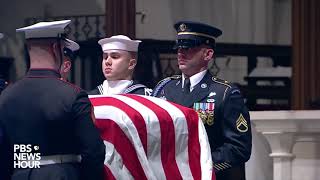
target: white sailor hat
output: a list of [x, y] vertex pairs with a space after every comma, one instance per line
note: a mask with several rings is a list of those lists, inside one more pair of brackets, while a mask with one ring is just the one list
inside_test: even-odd
[[44, 22], [40, 22], [33, 25], [17, 29], [16, 31], [19, 32], [23, 32], [25, 33], [25, 37], [26, 39], [37, 38], [60, 38], [63, 33], [64, 35], [64, 30], [67, 25], [70, 24], [71, 20], [62, 20], [60, 21]]
[[109, 38], [105, 38], [98, 41], [98, 42], [101, 46], [103, 51], [110, 50], [123, 50], [127, 51], [136, 52], [138, 51], [139, 43], [142, 41], [138, 40], [132, 40], [128, 37], [123, 35], [117, 35]]
[[0, 34], [0, 38], [1, 40], [4, 36], [1, 32]]

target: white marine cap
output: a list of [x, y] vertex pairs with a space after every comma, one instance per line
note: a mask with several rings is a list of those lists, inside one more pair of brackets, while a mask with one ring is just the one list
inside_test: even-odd
[[17, 29], [16, 31], [19, 32], [25, 32], [25, 37], [26, 39], [35, 38], [50, 38], [61, 37], [61, 33], [62, 35], [64, 32], [65, 27], [69, 24], [70, 24], [71, 20], [63, 20], [59, 21], [45, 22], [40, 22], [33, 25]]
[[123, 35], [117, 35], [109, 38], [105, 38], [98, 41], [98, 42], [101, 46], [103, 51], [110, 50], [123, 50], [127, 51], [136, 52], [138, 51], [139, 43], [142, 41], [138, 40], [132, 40], [128, 37]]
[[1, 40], [4, 36], [1, 32], [0, 34], [0, 38]]

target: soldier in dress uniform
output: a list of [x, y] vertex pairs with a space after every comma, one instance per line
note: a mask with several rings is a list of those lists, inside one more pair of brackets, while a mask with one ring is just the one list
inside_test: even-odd
[[68, 81], [69, 72], [70, 72], [72, 66], [72, 62], [75, 58], [75, 52], [79, 50], [80, 48], [79, 44], [69, 39], [65, 39], [66, 41], [66, 45], [63, 49], [63, 52], [64, 56], [63, 61], [60, 72], [62, 80]]
[[131, 94], [150, 95], [152, 90], [132, 79], [134, 70], [137, 63], [137, 58], [138, 46], [141, 41], [137, 40], [132, 40], [128, 37], [123, 35], [117, 35], [109, 38], [105, 38], [98, 41], [102, 48], [103, 53], [102, 66], [102, 71], [106, 79], [101, 85], [99, 85], [93, 90], [88, 93], [90, 95], [101, 94], [101, 95], [124, 94], [130, 93]]
[[239, 89], [235, 86], [214, 76], [207, 70], [208, 64], [214, 57], [215, 43], [215, 39], [223, 33], [217, 28], [201, 23], [186, 21], [181, 21], [174, 25], [177, 32], [176, 49], [177, 47], [178, 63], [179, 68], [182, 72], [182, 75], [177, 75], [166, 78], [158, 83], [154, 89], [152, 95], [158, 97], [160, 97], [187, 107], [194, 108], [197, 112], [205, 125], [211, 148], [214, 168], [218, 180], [229, 180], [245, 179], [244, 164], [250, 158], [252, 142], [251, 130], [249, 113]]
[[[5, 89], [0, 97], [0, 125], [2, 125], [4, 130], [4, 137], [7, 143], [5, 152], [7, 157], [13, 158], [14, 145], [31, 145], [32, 149], [30, 153], [40, 153], [41, 159], [39, 160], [40, 168], [16, 168], [5, 174], [10, 174], [12, 180], [76, 180], [80, 179], [87, 180], [102, 180], [104, 175], [104, 165], [105, 147], [97, 129], [94, 124], [92, 114], [92, 106], [85, 91], [78, 87], [60, 79], [61, 77], [60, 72], [63, 60], [63, 49], [68, 42], [60, 34], [64, 32], [64, 28], [72, 21], [68, 20], [48, 22], [42, 22], [16, 30], [25, 33], [27, 47], [30, 55], [30, 68], [24, 78], [9, 86]], [[10, 169], [14, 167], [15, 159], [10, 159], [8, 163], [11, 165], [6, 168]]]

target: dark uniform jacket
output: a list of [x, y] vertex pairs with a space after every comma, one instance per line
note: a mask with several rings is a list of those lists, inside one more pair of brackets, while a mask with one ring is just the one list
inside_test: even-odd
[[[146, 86], [135, 81], [133, 81], [133, 83], [124, 90], [121, 94], [134, 94], [143, 95], [147, 95], [149, 96], [151, 92], [151, 90], [146, 87]], [[89, 95], [102, 95], [104, 90], [102, 84], [100, 84], [94, 89], [88, 92]]]
[[250, 159], [252, 142], [250, 120], [249, 113], [244, 103], [244, 100], [240, 93], [240, 90], [235, 86], [214, 77], [208, 71], [200, 82], [194, 87], [193, 91], [186, 93], [182, 91], [182, 80], [181, 76], [175, 76], [164, 79], [154, 88], [152, 95], [158, 97], [160, 97], [187, 107], [193, 108], [197, 111], [205, 126], [208, 136], [211, 148], [215, 171], [216, 171], [217, 179], [245, 179], [244, 168], [244, 163]]
[[[102, 179], [104, 165], [105, 147], [97, 129], [94, 125], [92, 118], [92, 107], [86, 92], [78, 87], [64, 81], [60, 80], [60, 74], [54, 70], [44, 69], [31, 69], [23, 79], [8, 87], [3, 91], [0, 97], [0, 123], [3, 127], [4, 137], [7, 143], [5, 153], [12, 154], [14, 144], [29, 144], [39, 146], [40, 157], [52, 155], [65, 155], [70, 154], [81, 155], [82, 159], [78, 171], [83, 179]], [[55, 173], [47, 169], [51, 165], [44, 165], [42, 169], [33, 169], [34, 172], [44, 170]], [[66, 174], [58, 174], [57, 176], [67, 177], [68, 169], [63, 170], [64, 164], [60, 164], [62, 169]], [[13, 164], [11, 158], [9, 163]], [[14, 157], [10, 155], [6, 157]]]

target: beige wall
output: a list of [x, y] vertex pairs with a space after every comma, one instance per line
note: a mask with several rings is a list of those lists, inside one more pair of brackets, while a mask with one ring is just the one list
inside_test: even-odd
[[179, 20], [191, 20], [198, 21], [214, 25], [222, 29], [224, 34], [217, 40], [221, 42], [242, 43], [271, 44], [291, 44], [291, 0], [222, 0], [200, 0], [196, 1], [192, 0], [136, 0], [138, 12], [144, 12], [146, 16], [143, 23], [140, 20], [140, 16], [137, 16], [137, 37], [142, 38], [165, 39], [174, 39], [173, 23]]
[[[145, 12], [145, 18], [142, 23], [139, 15], [136, 19], [136, 32], [138, 38], [145, 38], [171, 40], [175, 39], [175, 32], [172, 25], [179, 20], [189, 20], [198, 21], [219, 27], [223, 31], [223, 35], [217, 39], [218, 42], [237, 43], [264, 44], [278, 44], [291, 45], [291, 0], [222, 0], [160, 0], [136, 0], [137, 4], [137, 12]], [[229, 81], [245, 84], [244, 76], [247, 76], [247, 58], [237, 57], [216, 58], [216, 62], [220, 69], [218, 76]], [[258, 63], [258, 67], [268, 67], [272, 66], [272, 61], [268, 59], [261, 59]], [[231, 58], [231, 62], [227, 60]]]

